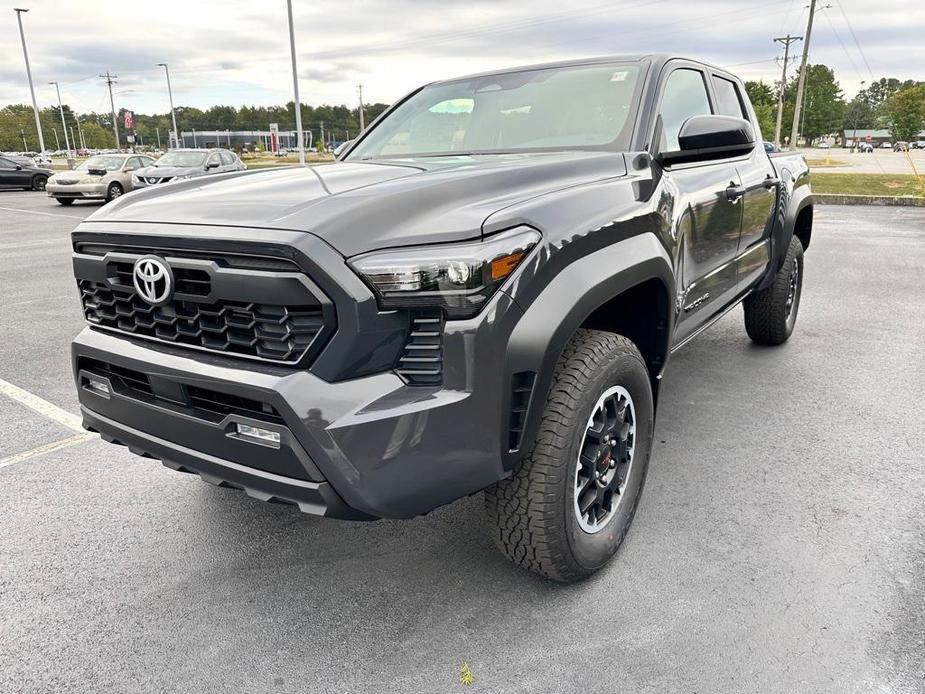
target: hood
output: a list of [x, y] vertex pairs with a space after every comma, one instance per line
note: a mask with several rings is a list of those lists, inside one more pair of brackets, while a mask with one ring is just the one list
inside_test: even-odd
[[[598, 152], [561, 153], [469, 156], [412, 159], [383, 162], [345, 162], [313, 167], [295, 167], [215, 175], [188, 181], [168, 184], [119, 198], [87, 219], [96, 222], [148, 222], [255, 227], [303, 231], [318, 235], [345, 256], [388, 247], [478, 238], [485, 218], [503, 208], [556, 189], [627, 174], [622, 153]], [[160, 175], [164, 170], [156, 167], [149, 175]]]
[[199, 174], [204, 172], [202, 166], [188, 167], [176, 167], [156, 166], [152, 166], [142, 167], [132, 172], [137, 176], [144, 177], [154, 177], [158, 178], [184, 176]]

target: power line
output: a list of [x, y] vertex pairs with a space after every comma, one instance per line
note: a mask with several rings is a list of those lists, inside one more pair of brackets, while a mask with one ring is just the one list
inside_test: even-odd
[[872, 80], [874, 79], [874, 75], [861, 45], [850, 21], [840, 1], [836, 0], [836, 4], [845, 21], [851, 35], [855, 43]]

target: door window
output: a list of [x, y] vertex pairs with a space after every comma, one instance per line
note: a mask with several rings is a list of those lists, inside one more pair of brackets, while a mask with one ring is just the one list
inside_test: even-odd
[[711, 114], [711, 108], [702, 72], [692, 69], [677, 69], [671, 73], [666, 81], [662, 97], [660, 113], [662, 120], [661, 140], [659, 144], [659, 151], [664, 152], [677, 151], [679, 147], [678, 138], [681, 127], [685, 121], [693, 116]]
[[16, 165], [11, 161], [0, 157], [0, 169], [15, 169]]
[[713, 76], [713, 82], [717, 105], [717, 113], [724, 115], [733, 116], [745, 119], [745, 115], [738, 87], [734, 82], [718, 76]]
[[229, 152], [222, 151], [220, 155], [222, 162], [222, 164], [227, 166], [234, 164], [234, 156]]
[[219, 158], [218, 153], [214, 153], [208, 158], [207, 166], [212, 165], [222, 165]]

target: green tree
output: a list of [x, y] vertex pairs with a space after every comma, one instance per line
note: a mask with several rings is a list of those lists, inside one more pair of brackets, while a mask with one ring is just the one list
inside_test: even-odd
[[[801, 121], [797, 128], [803, 138], [810, 141], [822, 136], [839, 132], [843, 127], [845, 116], [845, 103], [842, 97], [842, 92], [832, 69], [822, 64], [807, 65]], [[787, 89], [786, 97], [787, 101], [784, 113], [784, 130], [788, 132], [792, 123], [799, 78], [799, 69]]]
[[925, 130], [925, 83], [899, 90], [890, 97], [885, 105], [885, 112], [888, 116], [890, 121], [890, 130], [894, 140], [909, 141], [917, 138], [919, 132]]

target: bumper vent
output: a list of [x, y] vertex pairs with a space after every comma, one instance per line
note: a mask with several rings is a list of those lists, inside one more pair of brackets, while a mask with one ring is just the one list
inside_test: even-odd
[[410, 385], [422, 386], [441, 385], [443, 378], [443, 339], [444, 319], [441, 311], [419, 312], [412, 314], [409, 335], [395, 371]]
[[536, 376], [534, 371], [517, 372], [512, 377], [509, 436], [509, 450], [514, 451], [519, 450], [522, 444], [523, 432], [532, 394]]
[[152, 307], [133, 294], [118, 292], [101, 283], [81, 279], [79, 286], [86, 319], [92, 324], [138, 336], [163, 340], [176, 344], [277, 361], [294, 361], [300, 358], [324, 326], [321, 306], [282, 306], [226, 301], [207, 303], [176, 299], [160, 306]]

